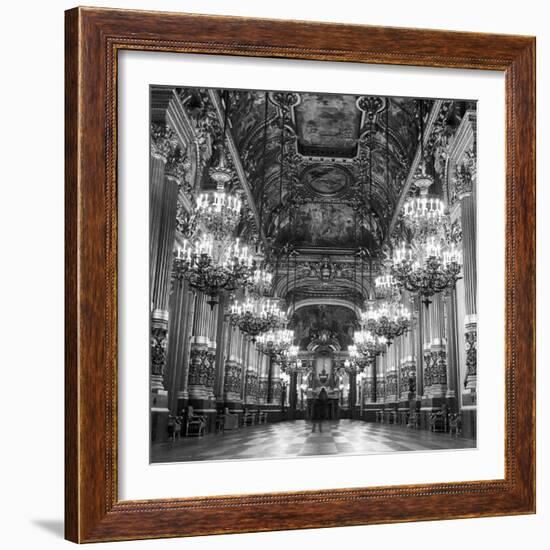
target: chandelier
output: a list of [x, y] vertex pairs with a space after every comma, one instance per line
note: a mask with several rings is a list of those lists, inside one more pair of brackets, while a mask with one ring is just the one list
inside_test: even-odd
[[216, 182], [216, 190], [203, 192], [198, 196], [196, 206], [196, 215], [198, 222], [204, 226], [204, 228], [216, 238], [220, 239], [233, 233], [239, 221], [242, 206], [242, 202], [237, 196], [230, 194], [225, 191], [225, 186], [231, 179], [231, 170], [225, 166], [225, 156], [222, 152], [218, 166], [212, 167], [209, 172], [210, 176]]
[[405, 333], [410, 327], [410, 312], [403, 304], [392, 301], [387, 301], [376, 307], [372, 305], [365, 311], [361, 315], [362, 322], [365, 328], [373, 334], [380, 337], [384, 337], [389, 346], [396, 337]]
[[273, 357], [277, 357], [291, 346], [294, 339], [294, 331], [289, 329], [280, 328], [278, 329], [273, 329], [261, 334], [257, 338], [257, 347], [264, 353]]
[[363, 329], [355, 331], [353, 339], [354, 343], [355, 351], [366, 359], [371, 360], [377, 356], [385, 353], [387, 341], [384, 336], [375, 336], [370, 331]]
[[173, 266], [173, 276], [180, 279], [185, 278], [191, 287], [205, 293], [208, 297], [207, 303], [212, 307], [218, 302], [219, 292], [223, 290], [233, 290], [242, 285], [246, 284], [251, 277], [254, 269], [254, 261], [248, 251], [248, 246], [241, 246], [238, 238], [231, 243], [231, 239], [217, 239], [213, 234], [203, 233], [193, 241], [185, 239], [182, 247], [176, 251]]
[[248, 284], [250, 290], [255, 294], [259, 296], [267, 296], [271, 290], [271, 286], [273, 278], [272, 272], [265, 267], [260, 267], [258, 266], [253, 272], [252, 276]]
[[230, 306], [229, 319], [231, 323], [245, 333], [252, 337], [252, 342], [256, 342], [256, 337], [260, 334], [286, 323], [286, 317], [279, 307], [274, 301], [253, 296], [241, 301], [236, 301]]
[[298, 359], [299, 349], [298, 345], [290, 345], [288, 349], [282, 352], [280, 356], [281, 366], [283, 372], [290, 373], [304, 373], [309, 371], [311, 367], [308, 363]]
[[429, 298], [435, 294], [454, 287], [459, 277], [462, 265], [462, 254], [455, 243], [442, 243], [438, 238], [431, 236], [418, 246], [416, 255], [412, 248], [404, 244], [394, 251], [392, 272], [399, 286], [409, 291], [417, 293], [424, 298], [424, 303], [429, 303]]
[[425, 172], [425, 166], [423, 162], [421, 168], [421, 172], [417, 177], [413, 184], [419, 191], [419, 196], [410, 198], [404, 203], [402, 214], [405, 224], [410, 227], [417, 238], [425, 238], [438, 232], [446, 218], [444, 202], [437, 197], [429, 197], [428, 190], [433, 182], [433, 178]]
[[349, 345], [348, 350], [349, 358], [345, 359], [343, 364], [344, 368], [347, 372], [361, 372], [364, 367], [363, 363], [362, 358], [358, 350], [356, 345]]

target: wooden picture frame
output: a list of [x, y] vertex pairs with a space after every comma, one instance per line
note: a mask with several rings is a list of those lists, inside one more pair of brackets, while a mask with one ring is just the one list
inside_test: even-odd
[[[227, 17], [90, 8], [76, 8], [66, 12], [66, 110], [66, 183], [66, 353], [65, 427], [66, 447], [66, 538], [75, 542], [107, 541], [475, 517], [535, 513], [535, 41], [534, 37]], [[137, 501], [119, 501], [117, 494], [117, 93], [117, 53], [122, 50], [151, 50], [169, 52], [252, 56], [413, 66], [464, 68], [505, 72], [506, 98], [506, 226], [505, 475], [503, 479], [434, 484]]]

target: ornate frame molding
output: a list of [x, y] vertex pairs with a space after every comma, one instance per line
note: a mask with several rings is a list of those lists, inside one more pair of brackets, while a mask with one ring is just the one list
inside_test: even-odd
[[[211, 16], [77, 7], [66, 12], [66, 354], [66, 538], [76, 542], [89, 542], [228, 533], [534, 513], [535, 505], [535, 39], [531, 37]], [[124, 49], [392, 64], [504, 71], [506, 80], [506, 406], [505, 479], [419, 485], [136, 501], [119, 501], [117, 491], [117, 232], [116, 126], [117, 52]]]

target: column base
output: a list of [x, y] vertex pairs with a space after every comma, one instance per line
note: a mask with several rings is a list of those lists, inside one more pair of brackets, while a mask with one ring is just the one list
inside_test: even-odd
[[477, 410], [476, 406], [471, 408], [461, 410], [462, 424], [462, 436], [466, 438], [472, 439], [476, 439], [477, 435]]
[[152, 407], [150, 413], [151, 442], [154, 443], [167, 441], [168, 437], [168, 426], [169, 410], [165, 408], [160, 409]]

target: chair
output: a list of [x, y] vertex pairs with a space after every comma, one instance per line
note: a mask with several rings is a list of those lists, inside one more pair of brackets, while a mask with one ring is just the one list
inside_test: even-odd
[[460, 436], [462, 432], [462, 422], [460, 413], [451, 413], [449, 416], [449, 434], [451, 435], [455, 434], [456, 438]]
[[429, 419], [429, 423], [430, 431], [437, 432], [447, 432], [447, 415], [442, 411], [438, 411], [430, 414]]
[[254, 425], [255, 421], [256, 414], [254, 412], [247, 410], [244, 411], [243, 420], [243, 426], [249, 426]]
[[183, 420], [183, 416], [177, 416], [169, 415], [168, 424], [167, 426], [169, 439], [173, 440], [180, 439], [181, 435], [181, 431]]
[[226, 406], [224, 409], [224, 431], [238, 429], [239, 427], [239, 414], [231, 413]]
[[406, 425], [410, 428], [415, 429], [419, 429], [420, 427], [420, 420], [421, 420], [419, 412], [411, 412], [408, 419], [408, 424]]
[[189, 406], [188, 408], [186, 424], [186, 429], [185, 433], [186, 437], [191, 436], [195, 436], [199, 437], [203, 436], [205, 431], [207, 422], [204, 416], [195, 414], [192, 406]]
[[258, 424], [266, 424], [267, 422], [267, 417], [268, 413], [265, 411], [258, 410]]

